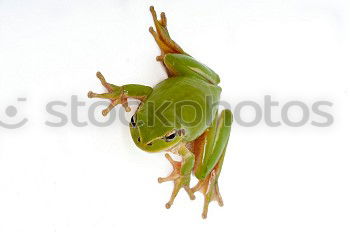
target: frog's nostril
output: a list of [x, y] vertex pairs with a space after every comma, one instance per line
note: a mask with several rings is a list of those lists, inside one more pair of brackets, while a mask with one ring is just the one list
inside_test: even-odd
[[138, 137], [137, 141], [140, 142], [140, 137]]
[[152, 145], [152, 142], [151, 142], [146, 145], [150, 146]]

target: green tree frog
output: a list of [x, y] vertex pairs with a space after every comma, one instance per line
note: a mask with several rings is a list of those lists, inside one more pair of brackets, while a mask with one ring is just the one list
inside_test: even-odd
[[[173, 160], [167, 152], [165, 156], [173, 166], [173, 170], [170, 175], [164, 178], [158, 178], [159, 183], [173, 180], [174, 186], [170, 199], [166, 204], [166, 208], [170, 208], [180, 189], [183, 188], [188, 194], [191, 200], [195, 199], [194, 192], [201, 191], [204, 195], [204, 205], [202, 213], [203, 218], [207, 217], [209, 203], [213, 200], [218, 201], [219, 205], [223, 207], [223, 201], [218, 189], [218, 181], [224, 160], [225, 153], [229, 138], [233, 117], [231, 111], [227, 109], [218, 114], [218, 103], [220, 99], [221, 89], [218, 85], [220, 81], [219, 77], [214, 71], [198, 61], [188, 54], [176, 43], [171, 38], [167, 29], [167, 19], [163, 11], [159, 20], [153, 6], [149, 8], [156, 28], [150, 27], [149, 29], [160, 49], [161, 55], [156, 57], [156, 60], [161, 62], [167, 71], [168, 77], [153, 88], [144, 85], [130, 84], [119, 86], [108, 83], [100, 72], [96, 73], [102, 85], [107, 89], [108, 93], [98, 94], [89, 91], [88, 98], [98, 98], [109, 99], [112, 103], [101, 113], [105, 116], [118, 104], [122, 105], [126, 111], [130, 111], [127, 100], [129, 98], [138, 99], [140, 103], [129, 124], [131, 136], [136, 146], [147, 152], [156, 152], [165, 151], [181, 156], [181, 162]], [[190, 179], [193, 174], [199, 181], [194, 187], [190, 188]], [[155, 113], [160, 107], [162, 115]]]

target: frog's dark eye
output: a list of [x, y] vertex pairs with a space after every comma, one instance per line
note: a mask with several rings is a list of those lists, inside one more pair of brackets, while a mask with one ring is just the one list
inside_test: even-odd
[[136, 115], [133, 115], [131, 118], [131, 122], [130, 123], [133, 128], [137, 127], [136, 126]]
[[165, 137], [165, 141], [168, 142], [172, 141], [176, 136], [177, 134], [177, 132], [175, 131], [170, 134], [166, 136]]

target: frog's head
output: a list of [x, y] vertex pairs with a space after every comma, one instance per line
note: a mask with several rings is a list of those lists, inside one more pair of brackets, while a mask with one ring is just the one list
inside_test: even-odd
[[151, 125], [147, 119], [142, 112], [137, 112], [132, 117], [129, 125], [130, 129], [131, 135], [135, 144], [141, 149], [148, 152], [156, 152], [168, 150], [180, 143], [183, 139], [185, 132], [183, 129], [179, 128], [172, 123], [165, 125], [156, 119]]

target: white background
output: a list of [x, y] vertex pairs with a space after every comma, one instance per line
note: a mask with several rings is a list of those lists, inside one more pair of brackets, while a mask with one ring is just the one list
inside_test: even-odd
[[[141, 0], [77, 1], [61, 0], [39, 1], [0, 0], [0, 121], [14, 124], [24, 118], [30, 120], [23, 127], [13, 130], [0, 128], [0, 232], [25, 231], [47, 232], [52, 231], [130, 231], [143, 230], [168, 231], [350, 231], [350, 193], [349, 122], [350, 118], [349, 49], [349, 4], [347, 0], [288, 0], [150, 1]], [[152, 22], [148, 9], [149, 5], [155, 5], [157, 12], [164, 11], [168, 14], [169, 29], [174, 38], [184, 49], [220, 74], [223, 88], [222, 99], [234, 106], [240, 101], [253, 100], [263, 105], [264, 95], [270, 95], [282, 105], [291, 100], [301, 100], [310, 106], [314, 101], [327, 100], [335, 104], [326, 110], [334, 116], [334, 123], [329, 128], [318, 128], [309, 124], [311, 120], [322, 120], [312, 113], [307, 124], [299, 128], [292, 128], [285, 125], [275, 128], [268, 127], [263, 120], [257, 127], [247, 128], [235, 124], [220, 180], [220, 186], [225, 205], [222, 209], [215, 202], [210, 205], [208, 220], [201, 220], [202, 198], [198, 193], [196, 201], [190, 201], [182, 190], [169, 211], [164, 206], [170, 195], [172, 187], [171, 183], [157, 184], [157, 177], [167, 175], [171, 169], [162, 154], [149, 154], [137, 149], [130, 137], [128, 127], [117, 121], [110, 126], [102, 128], [92, 125], [77, 127], [71, 124], [70, 96], [75, 95], [87, 104], [79, 108], [79, 121], [87, 121], [87, 109], [94, 101], [86, 97], [87, 90], [104, 91], [95, 77], [96, 70], [101, 71], [110, 82], [120, 85], [130, 83], [154, 85], [165, 78], [165, 72], [155, 58], [159, 51], [148, 31]], [[44, 105], [53, 100], [65, 101], [68, 106], [56, 108], [68, 116], [69, 122], [65, 127], [55, 128], [45, 126], [45, 121], [58, 122], [58, 118], [47, 113]], [[4, 113], [9, 104], [18, 107], [18, 114], [11, 119]], [[273, 120], [280, 120], [280, 107], [275, 107]], [[27, 98], [27, 102], [17, 102], [18, 96]], [[103, 120], [97, 111], [95, 116]]]

